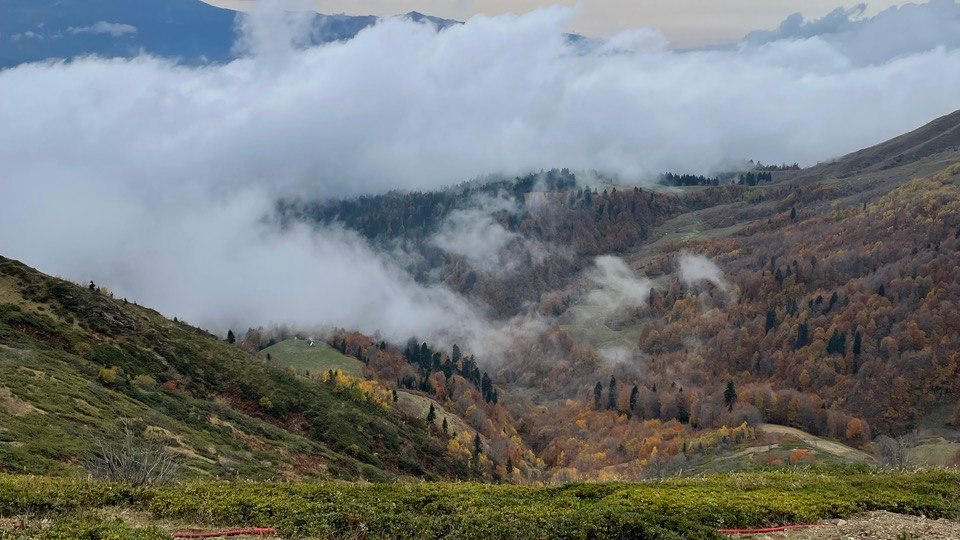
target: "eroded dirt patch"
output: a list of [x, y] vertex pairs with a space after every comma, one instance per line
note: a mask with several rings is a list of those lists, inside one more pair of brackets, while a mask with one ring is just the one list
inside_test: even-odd
[[0, 386], [0, 409], [12, 416], [18, 417], [27, 415], [33, 413], [42, 413], [42, 411], [28, 402], [21, 399], [14, 395], [10, 389], [5, 387]]
[[878, 540], [918, 540], [923, 539], [960, 540], [960, 522], [943, 519], [933, 519], [879, 511], [860, 514], [847, 519], [823, 521], [819, 527], [782, 532], [748, 535], [730, 535], [731, 537], [755, 540], [859, 540], [863, 539]]

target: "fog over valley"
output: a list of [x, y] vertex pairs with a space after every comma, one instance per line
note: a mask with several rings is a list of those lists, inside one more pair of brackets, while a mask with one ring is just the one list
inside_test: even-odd
[[[637, 28], [600, 40], [571, 42], [565, 33], [575, 11], [555, 5], [520, 16], [478, 16], [444, 29], [400, 18], [389, 18], [345, 41], [313, 46], [304, 37], [313, 15], [287, 12], [266, 3], [240, 20], [236, 46], [242, 57], [229, 63], [192, 66], [150, 56], [107, 60], [94, 57], [22, 65], [0, 71], [0, 158], [6, 166], [0, 196], [8, 204], [0, 217], [0, 245], [5, 253], [71, 279], [108, 284], [115, 293], [216, 330], [276, 323], [331, 324], [393, 336], [474, 334], [485, 324], [487, 308], [427, 279], [414, 280], [405, 267], [402, 245], [389, 251], [338, 225], [280, 227], [273, 206], [279, 198], [327, 199], [400, 190], [430, 190], [493, 174], [512, 176], [554, 167], [569, 167], [585, 178], [593, 170], [624, 185], [649, 185], [664, 171], [708, 174], [742, 167], [749, 159], [810, 165], [883, 140], [960, 107], [960, 4], [942, 0], [890, 10], [865, 19], [859, 9], [839, 10], [820, 20], [787, 19], [776, 31], [757, 31], [732, 48], [683, 52], [672, 50], [657, 29]], [[449, 217], [430, 242], [442, 251], [463, 255], [478, 271], [508, 270], [511, 244], [529, 252], [561, 248], [522, 240], [490, 219], [490, 202], [480, 202]], [[711, 268], [694, 273], [710, 280]]]

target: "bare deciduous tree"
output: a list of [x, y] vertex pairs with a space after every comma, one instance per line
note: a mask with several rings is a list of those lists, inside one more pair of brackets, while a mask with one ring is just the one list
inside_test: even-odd
[[904, 468], [907, 464], [907, 456], [911, 441], [908, 436], [902, 435], [895, 438], [885, 435], [881, 435], [873, 440], [873, 445], [878, 458], [882, 464], [897, 468]]
[[124, 439], [117, 444], [100, 439], [94, 441], [98, 451], [87, 461], [87, 468], [90, 474], [96, 478], [128, 484], [132, 486], [161, 485], [169, 483], [176, 479], [179, 474], [181, 463], [179, 456], [171, 452], [162, 444], [137, 437], [129, 427], [124, 425]]

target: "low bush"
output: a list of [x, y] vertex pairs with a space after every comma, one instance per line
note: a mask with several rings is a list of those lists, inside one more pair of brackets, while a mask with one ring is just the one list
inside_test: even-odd
[[0, 527], [0, 540], [72, 540], [76, 539], [93, 540], [169, 540], [170, 535], [161, 529], [154, 526], [142, 527], [135, 527], [118, 518], [106, 519], [93, 513], [82, 513], [55, 520], [48, 526], [44, 524], [39, 524], [16, 530], [6, 530]]
[[[74, 515], [114, 506], [147, 511], [157, 518], [225, 526], [275, 526], [284, 537], [305, 538], [541, 538], [590, 539], [615, 538], [721, 538], [716, 528], [805, 523], [875, 510], [957, 519], [960, 514], [960, 473], [954, 471], [882, 472], [859, 468], [837, 469], [810, 468], [797, 470], [742, 473], [644, 483], [579, 484], [545, 487], [459, 483], [343, 483], [190, 482], [175, 486], [134, 488], [102, 482], [0, 475], [0, 515]], [[120, 535], [115, 538], [141, 538]]]

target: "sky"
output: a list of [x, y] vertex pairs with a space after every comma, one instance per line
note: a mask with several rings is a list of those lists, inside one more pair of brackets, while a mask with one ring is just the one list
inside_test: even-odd
[[[584, 47], [564, 35], [577, 13], [558, 5], [517, 16], [477, 16], [439, 32], [433, 26], [393, 17], [344, 42], [308, 46], [312, 18], [265, 5], [241, 19], [237, 45], [242, 57], [228, 63], [193, 66], [150, 56], [31, 63], [0, 71], [0, 202], [0, 253], [55, 275], [106, 285], [117, 294], [214, 330], [281, 323], [338, 325], [395, 339], [464, 336], [477, 347], [488, 341], [486, 309], [440, 285], [415, 282], [396, 253], [376, 250], [356, 234], [337, 227], [280, 229], [273, 211], [277, 197], [340, 197], [398, 189], [433, 189], [492, 174], [517, 175], [552, 167], [605, 172], [627, 183], [652, 182], [660, 172], [710, 174], [751, 160], [808, 165], [884, 141], [960, 108], [960, 3], [936, 0], [866, 16], [859, 10], [840, 10], [813, 21], [790, 16], [772, 29], [754, 32], [734, 46], [716, 50], [675, 51], [655, 29], [632, 29]], [[468, 238], [497, 251], [518, 245], [484, 214], [500, 202], [478, 202], [475, 212], [459, 212], [432, 241], [442, 249], [454, 250]], [[715, 269], [699, 264], [693, 277], [709, 277]]]
[[[564, 5], [578, 10], [569, 25], [570, 31], [593, 37], [606, 36], [632, 28], [649, 27], [659, 29], [675, 47], [693, 47], [736, 41], [754, 29], [772, 29], [792, 13], [801, 13], [808, 18], [819, 18], [838, 7], [852, 8], [859, 3], [838, 4], [837, 0], [532, 0], [316, 0], [296, 0], [312, 6], [317, 12], [329, 14], [344, 13], [352, 15], [393, 15], [416, 11], [438, 17], [464, 21], [477, 14], [496, 15], [508, 13], [521, 14], [552, 5]], [[250, 10], [257, 0], [204, 0], [211, 4], [238, 10]], [[866, 1], [865, 15], [871, 16], [888, 7], [906, 3], [887, 0]]]

